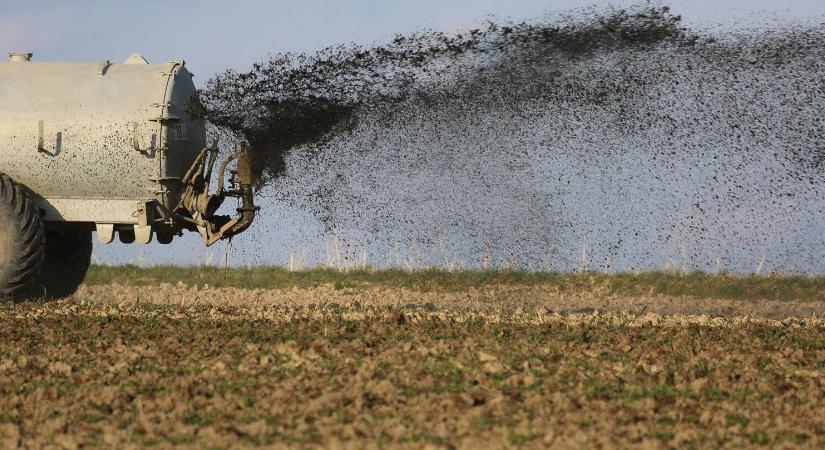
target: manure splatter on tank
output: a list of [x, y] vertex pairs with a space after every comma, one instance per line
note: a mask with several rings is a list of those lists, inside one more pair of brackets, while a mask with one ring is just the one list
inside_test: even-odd
[[686, 29], [667, 7], [639, 7], [623, 10], [592, 11], [556, 20], [495, 24], [454, 34], [422, 32], [377, 47], [337, 46], [312, 55], [278, 54], [254, 65], [248, 72], [228, 71], [210, 80], [200, 96], [203, 115], [228, 135], [248, 141], [255, 153], [265, 198], [311, 212], [347, 244], [350, 259], [366, 251], [371, 265], [424, 265], [507, 266], [561, 270], [580, 268], [614, 270], [677, 268], [712, 270], [825, 272], [822, 160], [825, 150], [825, 25], [714, 35]]

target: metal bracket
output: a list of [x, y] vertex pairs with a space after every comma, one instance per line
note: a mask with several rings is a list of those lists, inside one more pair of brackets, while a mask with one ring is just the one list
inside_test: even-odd
[[148, 119], [153, 122], [159, 122], [163, 123], [164, 122], [177, 121], [181, 120], [181, 118], [177, 116], [173, 116], [169, 115], [171, 116], [162, 116]]
[[[239, 147], [234, 154], [221, 164], [217, 180], [219, 184], [216, 194], [209, 194], [209, 182], [217, 153], [217, 142], [211, 147], [204, 148], [181, 181], [186, 187], [175, 210], [178, 217], [194, 225], [194, 229], [200, 233], [205, 244], [209, 246], [222, 239], [227, 239], [246, 230], [252, 223], [259, 209], [254, 205], [253, 192], [253, 181], [251, 164], [245, 147]], [[235, 217], [215, 215], [221, 203], [228, 197], [239, 197], [243, 205], [236, 211], [240, 214]], [[224, 186], [226, 166], [233, 160], [237, 160], [237, 179], [233, 182], [233, 189], [227, 191]]]
[[151, 243], [152, 241], [153, 230], [152, 226], [135, 226], [134, 229], [135, 237], [138, 243], [145, 245]]
[[114, 239], [114, 224], [107, 224], [98, 223], [96, 226], [97, 235], [100, 242], [104, 244], [110, 244]]
[[156, 195], [161, 195], [165, 196], [172, 192], [166, 188], [166, 185], [174, 183], [174, 184], [179, 185], [183, 183], [180, 177], [151, 177], [147, 179], [151, 182], [159, 184], [159, 188], [146, 188], [146, 192], [147, 191]]
[[62, 145], [63, 133], [59, 132], [56, 134], [55, 147], [54, 151], [51, 151], [45, 148], [44, 135], [44, 123], [41, 119], [38, 123], [38, 141], [37, 148], [38, 152], [54, 157], [59, 155], [62, 150]]
[[153, 223], [154, 215], [153, 213], [154, 211], [152, 207], [153, 202], [150, 201], [146, 202], [138, 202], [138, 208], [136, 213], [138, 220], [138, 226], [143, 227], [149, 226]]

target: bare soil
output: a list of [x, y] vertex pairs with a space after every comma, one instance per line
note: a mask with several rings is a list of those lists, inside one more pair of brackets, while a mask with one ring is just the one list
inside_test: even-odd
[[162, 285], [137, 288], [113, 285], [84, 287], [72, 298], [53, 303], [31, 302], [0, 304], [0, 447], [186, 447], [190, 448], [271, 447], [413, 448], [584, 447], [818, 447], [825, 444], [825, 320], [820, 319], [825, 304], [818, 302], [745, 301], [656, 297], [619, 297], [593, 292], [555, 292], [546, 286], [487, 286], [462, 292], [423, 292], [387, 288], [335, 289], [332, 285], [309, 289], [253, 290]]
[[323, 306], [349, 307], [355, 305], [410, 309], [423, 308], [455, 312], [484, 313], [511, 313], [521, 311], [560, 313], [614, 312], [703, 315], [714, 317], [749, 316], [777, 319], [796, 317], [825, 317], [825, 301], [815, 300], [720, 299], [662, 295], [619, 295], [611, 293], [609, 285], [591, 284], [573, 290], [549, 284], [526, 285], [512, 284], [490, 285], [456, 291], [427, 291], [378, 285], [365, 285], [352, 288], [335, 288], [331, 283], [317, 287], [278, 289], [246, 289], [231, 287], [188, 286], [180, 283], [141, 287], [114, 285], [82, 287], [77, 298], [87, 302], [133, 302], [163, 305], [189, 305], [193, 304], [243, 306], [247, 305], [308, 307]]

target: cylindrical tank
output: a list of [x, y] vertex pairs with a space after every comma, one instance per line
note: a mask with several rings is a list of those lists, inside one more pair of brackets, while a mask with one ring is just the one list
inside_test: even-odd
[[124, 64], [98, 63], [33, 62], [29, 53], [10, 54], [9, 62], [0, 62], [0, 170], [32, 190], [47, 224], [72, 223], [96, 224], [100, 226], [147, 225], [146, 220], [159, 220], [179, 203], [184, 186], [181, 181], [206, 144], [204, 123], [188, 119], [186, 109], [196, 89], [183, 61], [173, 61], [163, 64], [149, 64], [140, 55], [131, 55]]

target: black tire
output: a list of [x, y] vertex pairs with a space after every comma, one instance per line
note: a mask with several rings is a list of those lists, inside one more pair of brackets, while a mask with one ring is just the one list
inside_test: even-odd
[[8, 298], [17, 299], [25, 297], [40, 275], [44, 260], [45, 252], [44, 226], [39, 211], [35, 206], [26, 187], [16, 182], [6, 175], [0, 172], [0, 298]]
[[45, 259], [40, 276], [35, 285], [31, 295], [35, 298], [57, 299], [73, 295], [84, 280], [90, 265], [93, 246], [91, 231], [48, 231], [46, 234]]

